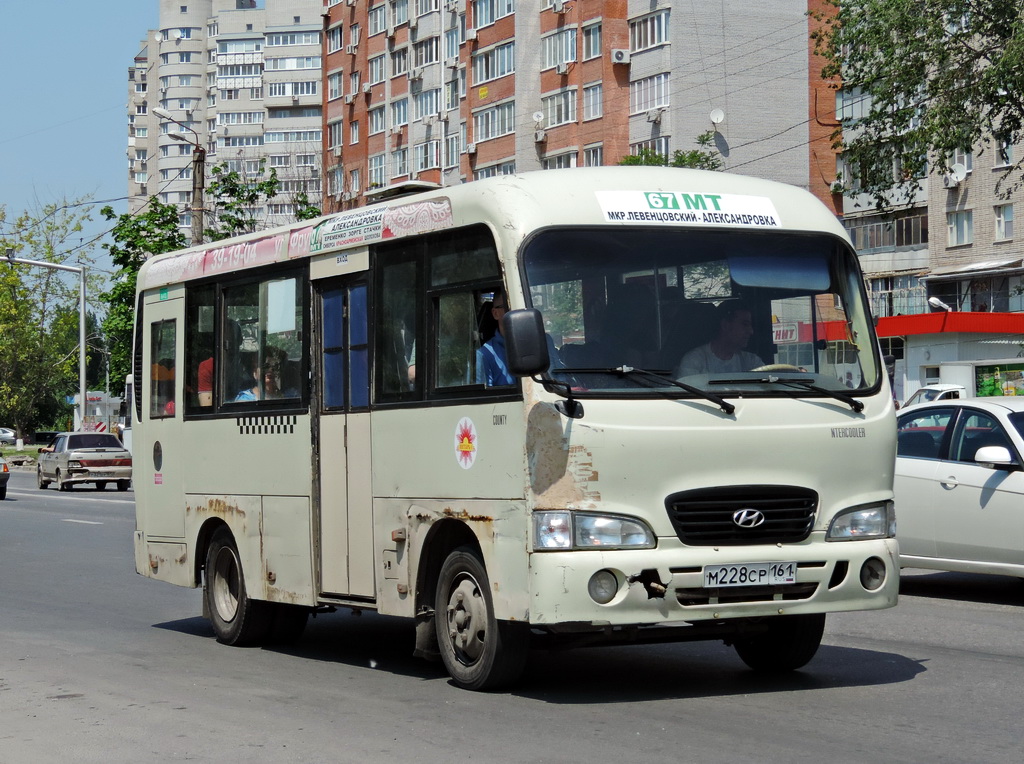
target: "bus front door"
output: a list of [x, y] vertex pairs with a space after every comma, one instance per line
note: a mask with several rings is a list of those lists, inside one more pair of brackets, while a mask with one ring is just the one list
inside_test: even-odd
[[375, 593], [371, 488], [367, 289], [363, 277], [325, 280], [318, 289], [319, 348], [318, 441], [319, 507], [321, 592], [372, 598]]

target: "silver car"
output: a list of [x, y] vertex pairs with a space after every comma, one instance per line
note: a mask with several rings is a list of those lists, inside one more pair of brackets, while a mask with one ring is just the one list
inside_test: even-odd
[[115, 435], [106, 433], [77, 432], [58, 434], [49, 445], [39, 450], [37, 474], [38, 487], [43, 490], [53, 481], [61, 491], [68, 491], [77, 483], [94, 483], [98, 490], [104, 490], [108, 482], [115, 482], [119, 491], [127, 491], [130, 485], [132, 472], [132, 457]]

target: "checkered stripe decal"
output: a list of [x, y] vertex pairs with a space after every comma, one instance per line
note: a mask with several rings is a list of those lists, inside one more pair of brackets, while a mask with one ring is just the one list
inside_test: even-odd
[[290, 434], [294, 433], [297, 420], [297, 416], [250, 415], [236, 417], [236, 421], [240, 435], [259, 435]]

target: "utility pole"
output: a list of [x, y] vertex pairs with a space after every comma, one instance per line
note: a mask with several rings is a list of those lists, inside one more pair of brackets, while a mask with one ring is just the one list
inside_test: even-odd
[[193, 148], [192, 161], [193, 176], [192, 181], [191, 216], [191, 245], [203, 244], [204, 218], [204, 209], [205, 169], [206, 149], [202, 146], [199, 134], [190, 126], [176, 119], [166, 110], [155, 106], [150, 111], [158, 117], [173, 122], [193, 134], [196, 138], [192, 141], [180, 133], [169, 132], [168, 136], [173, 140], [189, 143]]

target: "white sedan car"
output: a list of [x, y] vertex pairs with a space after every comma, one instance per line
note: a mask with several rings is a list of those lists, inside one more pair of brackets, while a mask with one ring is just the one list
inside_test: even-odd
[[944, 400], [914, 406], [901, 411], [898, 418], [898, 445], [895, 469], [895, 496], [901, 566], [1024, 577], [1024, 397], [988, 397], [972, 399]]

